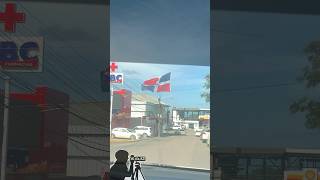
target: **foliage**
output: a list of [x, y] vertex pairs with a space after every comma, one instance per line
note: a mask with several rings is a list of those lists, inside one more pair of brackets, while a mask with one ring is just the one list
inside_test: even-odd
[[203, 86], [204, 90], [201, 95], [202, 99], [203, 97], [208, 104], [210, 101], [210, 74], [209, 74], [207, 75], [206, 75], [204, 79], [205, 79], [204, 85]]
[[[305, 52], [307, 56], [308, 61], [308, 65], [303, 69], [303, 73], [301, 77], [298, 78], [298, 81], [305, 83], [306, 87], [309, 88], [317, 88], [320, 83], [320, 41], [316, 41], [312, 42], [306, 47]], [[305, 126], [310, 129], [320, 129], [320, 102], [307, 97], [304, 97], [297, 100], [292, 104], [290, 106], [290, 111], [293, 113], [303, 112], [306, 113], [306, 119]]]

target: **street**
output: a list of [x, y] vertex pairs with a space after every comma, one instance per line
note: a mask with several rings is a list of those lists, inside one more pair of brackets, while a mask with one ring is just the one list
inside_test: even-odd
[[117, 143], [111, 144], [110, 153], [110, 161], [116, 161], [114, 156], [115, 152], [121, 149], [128, 151], [130, 155], [132, 154], [136, 156], [146, 156], [146, 161], [141, 163], [152, 164], [159, 164], [163, 165], [183, 167], [205, 169], [210, 169], [210, 149], [206, 144], [201, 142], [199, 137], [194, 137], [194, 130], [188, 130], [186, 134], [181, 136], [158, 137], [154, 137], [135, 142], [127, 143]]

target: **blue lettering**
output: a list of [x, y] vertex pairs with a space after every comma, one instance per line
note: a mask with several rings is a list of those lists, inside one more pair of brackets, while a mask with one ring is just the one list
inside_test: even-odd
[[38, 56], [37, 55], [39, 51], [39, 47], [37, 43], [33, 42], [27, 42], [23, 44], [20, 49], [20, 57], [24, 60], [30, 60], [34, 59], [38, 60]]
[[110, 82], [115, 83], [122, 83], [123, 79], [122, 75], [120, 74], [116, 75], [118, 74], [110, 74]]
[[0, 42], [0, 60], [3, 61], [17, 61], [19, 59], [18, 56], [17, 47], [15, 43], [14, 42], [6, 41], [4, 42]]
[[122, 75], [118, 75], [116, 78], [117, 82], [122, 82]]

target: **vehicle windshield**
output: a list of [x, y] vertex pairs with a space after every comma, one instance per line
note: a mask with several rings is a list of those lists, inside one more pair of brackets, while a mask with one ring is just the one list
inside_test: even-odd
[[[114, 91], [112, 111], [122, 113], [113, 113], [111, 127], [118, 127], [124, 125], [128, 128], [141, 127], [136, 133], [138, 137], [132, 137], [121, 135], [110, 136], [110, 162], [116, 161], [114, 154], [120, 150], [125, 150], [131, 154], [142, 156], [146, 156], [146, 161], [140, 163], [144, 165], [157, 165], [165, 167], [175, 167], [193, 170], [197, 169], [210, 170], [210, 144], [209, 139], [201, 138], [195, 130], [200, 127], [210, 124], [210, 16], [210, 0], [190, 0], [186, 3], [180, 0], [141, 0], [137, 1], [127, 0], [111, 0], [110, 13], [110, 55], [112, 62], [117, 69], [112, 73], [124, 75], [123, 82], [110, 84]], [[208, 171], [203, 174], [207, 174], [203, 180], [209, 180]], [[161, 179], [171, 179], [165, 176]], [[127, 93], [122, 93], [124, 89]]]

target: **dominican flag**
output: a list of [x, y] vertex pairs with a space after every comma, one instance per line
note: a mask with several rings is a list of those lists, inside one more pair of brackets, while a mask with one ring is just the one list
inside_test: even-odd
[[159, 82], [157, 88], [157, 92], [170, 92], [170, 79], [171, 73], [168, 73], [166, 74], [161, 77], [160, 76]]
[[145, 91], [146, 90], [154, 92], [155, 88], [156, 90], [156, 85], [158, 84], [159, 78], [154, 78], [144, 81], [142, 85], [141, 86], [142, 91]]
[[142, 86], [141, 84], [141, 88], [144, 92], [144, 90], [155, 92], [170, 92], [170, 79], [171, 73], [167, 73], [159, 78], [158, 77], [149, 79], [143, 82]]

